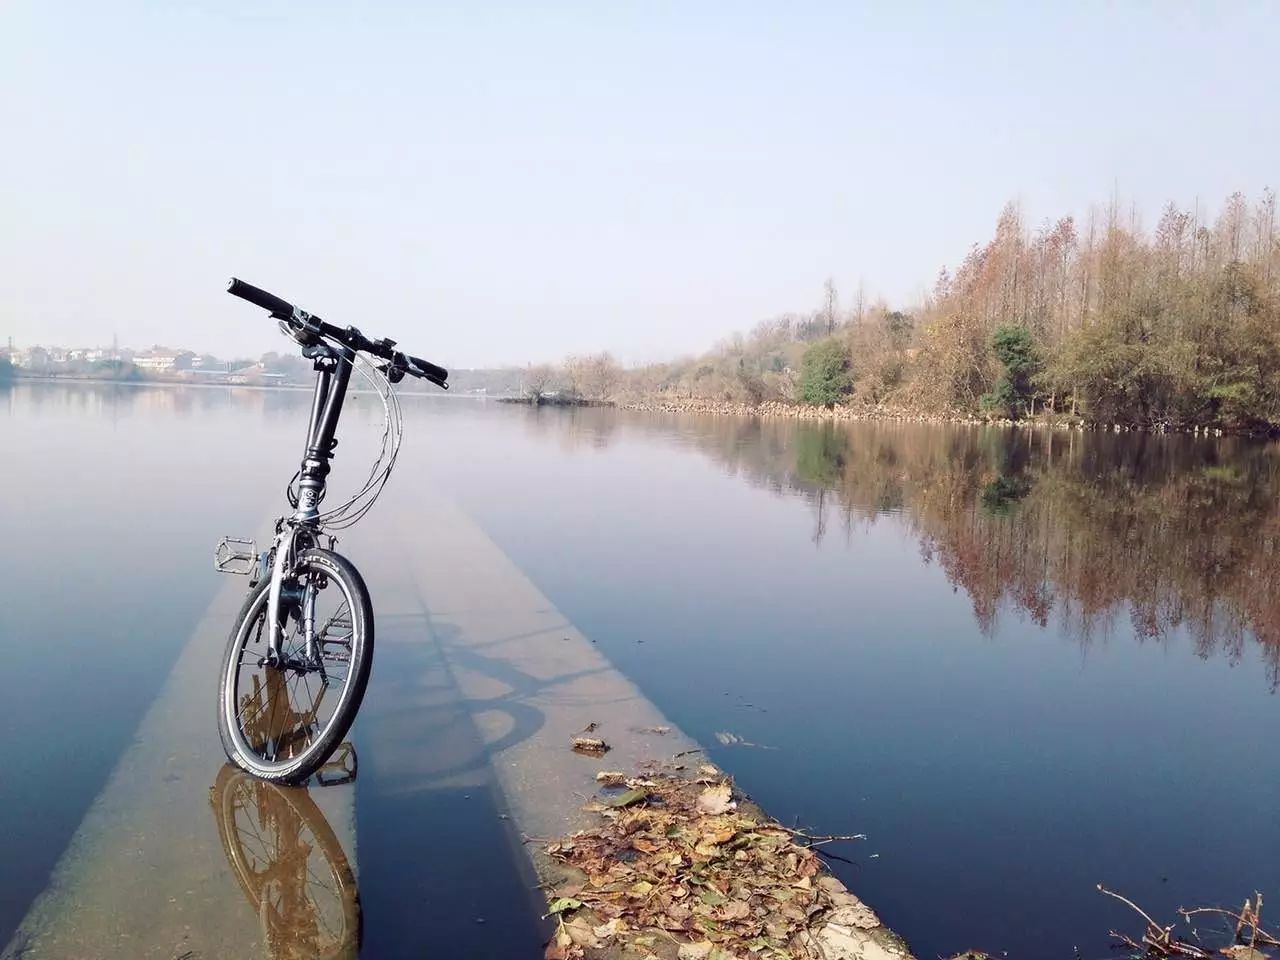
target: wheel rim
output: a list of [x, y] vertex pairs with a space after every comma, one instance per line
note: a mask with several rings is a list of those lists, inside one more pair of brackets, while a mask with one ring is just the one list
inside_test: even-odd
[[[257, 770], [266, 773], [286, 771], [312, 756], [338, 720], [343, 717], [355, 689], [355, 672], [363, 638], [356, 635], [355, 600], [346, 584], [328, 570], [304, 564], [291, 580], [293, 599], [288, 605], [281, 631], [280, 664], [266, 662], [269, 652], [267, 622], [268, 591], [263, 590], [241, 624], [233, 656], [228, 660], [223, 707], [235, 751]], [[314, 595], [315, 659], [306, 656], [302, 617], [302, 599]]]

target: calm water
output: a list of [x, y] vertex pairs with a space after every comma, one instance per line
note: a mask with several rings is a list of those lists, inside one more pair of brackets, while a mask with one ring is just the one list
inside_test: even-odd
[[[564, 613], [775, 815], [829, 832], [869, 834], [836, 871], [925, 957], [976, 946], [1022, 956], [1107, 955], [1107, 928], [1133, 925], [1123, 909], [1094, 892], [1102, 880], [1172, 922], [1177, 905], [1238, 902], [1256, 889], [1280, 903], [1280, 760], [1272, 744], [1280, 715], [1279, 450], [1232, 440], [1045, 434], [880, 425], [848, 426], [653, 417], [612, 411], [535, 411], [460, 401], [410, 400], [398, 484], [431, 483], [454, 495]], [[265, 514], [293, 465], [307, 398], [303, 394], [25, 385], [0, 394], [0, 519], [6, 532], [0, 634], [11, 681], [0, 706], [0, 742], [7, 760], [0, 809], [25, 828], [9, 834], [0, 882], [0, 944], [20, 919], [128, 741], [216, 587], [207, 568], [211, 540]], [[397, 787], [392, 752], [361, 771], [357, 827], [366, 944], [392, 956], [431, 909], [454, 919], [459, 952], [479, 956], [538, 940], [516, 854], [498, 838], [484, 842], [499, 796], [418, 797]], [[427, 847], [463, 833], [482, 842], [453, 853], [488, 868], [479, 889], [441, 880], [406, 851], [404, 831]], [[360, 466], [358, 426], [368, 409], [345, 428], [336, 481]], [[370, 703], [394, 701], [395, 670], [379, 659]], [[501, 937], [474, 917], [486, 902], [508, 904]], [[368, 710], [356, 735], [376, 751], [385, 711]], [[719, 733], [761, 746], [721, 745]], [[481, 889], [506, 874], [506, 888]]]

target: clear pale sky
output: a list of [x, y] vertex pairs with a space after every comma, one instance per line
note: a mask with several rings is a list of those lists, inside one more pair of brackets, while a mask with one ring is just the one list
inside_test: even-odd
[[1236, 188], [1252, 196], [1280, 181], [1276, 3], [892, 4], [801, 3], [357, 4], [323, 2], [7, 2], [0, 4], [0, 253], [4, 282], [0, 332], [21, 344], [163, 343], [240, 355], [287, 347], [261, 314], [222, 292], [233, 273], [333, 320], [399, 339], [407, 350], [456, 366], [535, 361], [606, 347], [630, 362], [691, 352], [774, 314], [817, 306], [824, 277], [835, 277], [846, 305], [861, 278], [869, 294], [907, 302], [991, 231], [1002, 204], [1016, 198], [1032, 223], [1122, 196], [1152, 222], [1166, 199], [1216, 208]]

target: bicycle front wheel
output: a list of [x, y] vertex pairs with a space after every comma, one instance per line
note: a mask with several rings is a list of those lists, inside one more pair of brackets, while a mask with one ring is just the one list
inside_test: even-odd
[[[300, 783], [322, 766], [347, 733], [363, 699], [373, 655], [373, 613], [367, 589], [355, 566], [337, 553], [321, 549], [302, 550], [282, 589], [280, 609], [280, 650], [273, 656], [269, 648], [268, 609], [269, 583], [265, 580], [250, 593], [233, 627], [224, 657], [219, 688], [218, 724], [224, 749], [230, 761], [257, 778], [278, 783]], [[309, 650], [306, 641], [309, 622], [312, 640]]]

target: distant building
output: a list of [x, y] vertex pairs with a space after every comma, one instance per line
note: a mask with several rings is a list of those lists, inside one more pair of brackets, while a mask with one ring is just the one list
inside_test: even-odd
[[285, 375], [267, 372], [263, 364], [258, 363], [235, 370], [228, 375], [227, 381], [232, 384], [282, 384], [286, 379]]
[[151, 351], [135, 355], [132, 362], [141, 369], [158, 372], [170, 371], [174, 369], [177, 358], [174, 353], [168, 352]]

